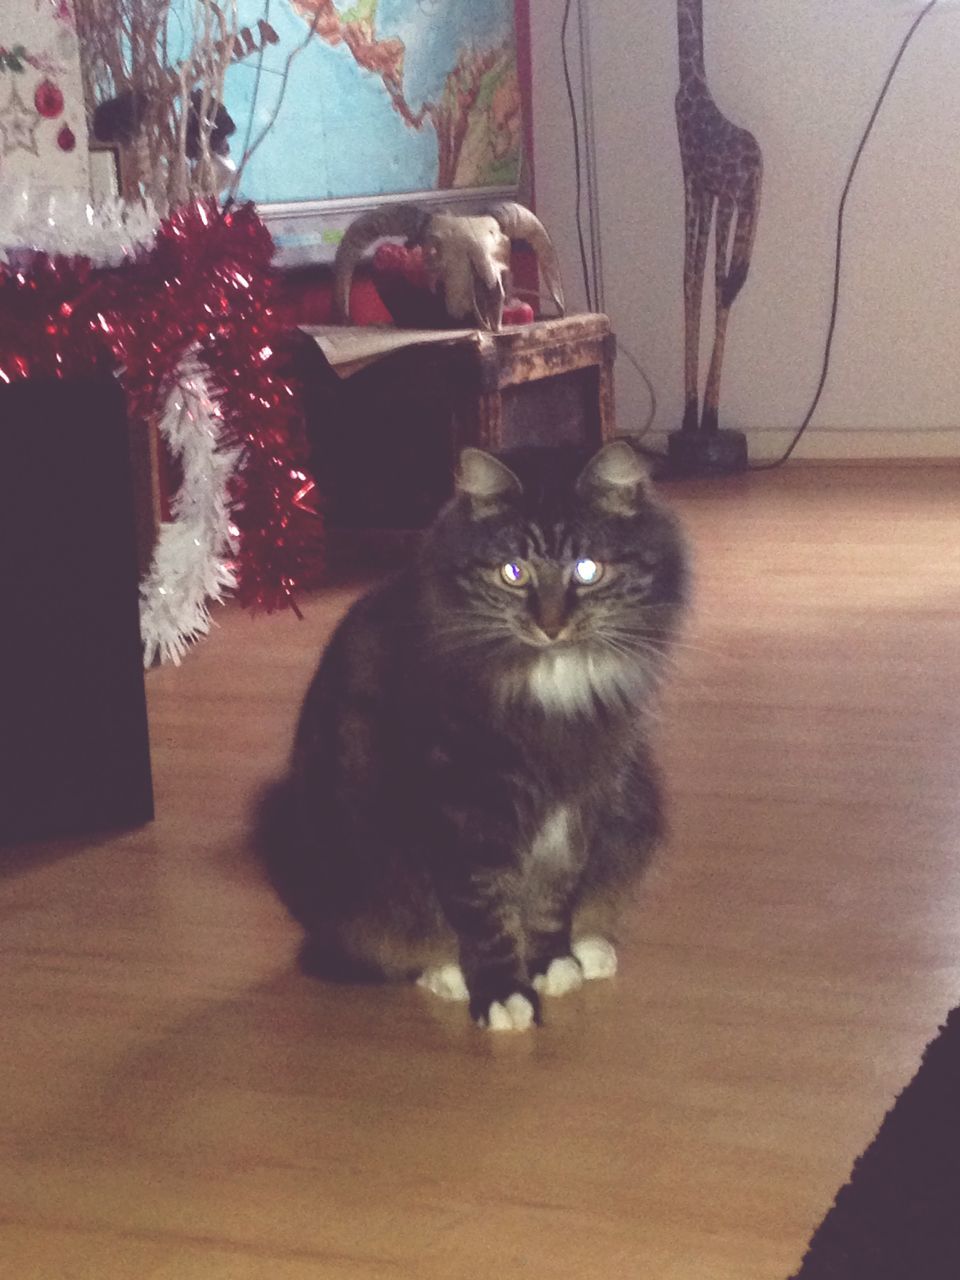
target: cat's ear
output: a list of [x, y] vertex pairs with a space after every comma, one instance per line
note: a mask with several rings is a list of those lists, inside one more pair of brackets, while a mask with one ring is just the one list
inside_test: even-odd
[[461, 454], [456, 480], [457, 492], [469, 498], [474, 510], [479, 514], [492, 512], [515, 501], [522, 493], [521, 483], [511, 470], [491, 454], [473, 447], [466, 447]]
[[634, 514], [648, 497], [649, 476], [645, 466], [632, 446], [626, 440], [615, 440], [602, 447], [587, 464], [577, 480], [576, 491], [580, 497], [616, 514]]

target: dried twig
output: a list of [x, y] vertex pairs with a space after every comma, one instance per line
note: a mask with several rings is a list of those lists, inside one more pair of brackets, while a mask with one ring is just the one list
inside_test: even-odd
[[[317, 29], [322, 11], [318, 4], [306, 34], [301, 42], [292, 48], [287, 57], [281, 75], [280, 86], [275, 105], [270, 117], [251, 144], [249, 140], [250, 132], [248, 132], [244, 150], [229, 189], [229, 200], [235, 199], [246, 167], [250, 159], [260, 146], [278, 119], [286, 93], [291, 67], [297, 56], [307, 48]], [[255, 98], [251, 108], [251, 129], [256, 102]]]
[[[118, 142], [121, 148], [123, 196], [130, 201], [149, 196], [162, 211], [193, 196], [215, 194], [219, 188], [218, 167], [210, 145], [218, 106], [222, 104], [226, 71], [238, 52], [247, 49], [237, 41], [241, 33], [236, 0], [187, 0], [187, 4], [174, 6], [173, 0], [75, 0], [86, 106], [90, 120], [99, 105], [128, 95], [134, 136]], [[171, 26], [187, 8], [186, 29], [189, 37], [181, 62], [171, 62]], [[188, 156], [191, 118], [197, 120], [197, 154]]]

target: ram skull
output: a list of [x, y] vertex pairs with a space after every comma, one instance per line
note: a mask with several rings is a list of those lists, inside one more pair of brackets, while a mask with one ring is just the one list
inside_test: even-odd
[[495, 331], [501, 329], [504, 304], [508, 295], [512, 242], [525, 240], [536, 254], [544, 287], [561, 315], [565, 312], [557, 255], [542, 223], [532, 212], [519, 204], [508, 202], [497, 205], [487, 214], [461, 215], [444, 212], [431, 214], [412, 204], [387, 205], [363, 214], [351, 223], [339, 245], [334, 264], [334, 316], [343, 323], [349, 322], [349, 300], [353, 272], [364, 253], [374, 242], [387, 237], [403, 237], [409, 247], [420, 246], [429, 287], [443, 298], [445, 311], [452, 321]]

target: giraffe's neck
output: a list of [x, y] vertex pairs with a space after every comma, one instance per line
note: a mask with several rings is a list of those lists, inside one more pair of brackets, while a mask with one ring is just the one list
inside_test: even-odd
[[678, 39], [680, 80], [684, 86], [694, 79], [704, 83], [706, 78], [704, 56], [702, 0], [677, 0]]

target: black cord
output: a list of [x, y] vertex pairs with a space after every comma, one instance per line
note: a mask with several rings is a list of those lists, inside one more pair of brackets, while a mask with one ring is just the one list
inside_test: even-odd
[[[617, 344], [618, 351], [622, 353], [632, 365], [644, 383], [650, 402], [646, 419], [639, 431], [630, 433], [630, 438], [635, 441], [640, 441], [648, 434], [651, 429], [658, 410], [658, 403], [655, 389], [651, 380], [631, 350], [629, 350], [618, 337]], [[659, 456], [666, 457], [665, 453]]]
[[832, 301], [819, 381], [809, 408], [787, 449], [777, 459], [752, 465], [749, 470], [758, 471], [774, 469], [784, 464], [790, 457], [809, 425], [818, 406], [829, 372], [833, 340], [838, 316], [845, 207], [859, 163], [885, 99], [904, 56], [919, 26], [939, 1], [929, 0], [906, 32], [888, 71], [851, 163], [838, 207]]
[[566, 90], [571, 118], [574, 156], [575, 184], [576, 225], [586, 301], [589, 310], [595, 310], [595, 304], [588, 265], [582, 218], [582, 169], [579, 118], [577, 112], [570, 70], [567, 43], [567, 32], [572, 6], [572, 0], [566, 0], [561, 27], [561, 44], [563, 71]]
[[599, 312], [603, 306], [603, 280], [601, 260], [599, 229], [599, 205], [597, 185], [596, 162], [592, 114], [588, 105], [588, 93], [592, 94], [591, 70], [588, 66], [589, 51], [582, 4], [582, 0], [577, 0], [579, 26], [578, 37], [580, 72], [581, 100], [583, 108], [583, 125], [585, 158], [586, 196], [589, 218], [590, 269], [593, 288], [592, 311]]
[[[859, 164], [887, 95], [904, 56], [922, 22], [937, 5], [938, 0], [928, 0], [903, 37], [887, 73], [848, 170], [837, 212], [832, 300], [819, 380], [810, 405], [786, 450], [776, 459], [750, 465], [750, 471], [762, 471], [778, 468], [788, 461], [811, 422], [818, 406], [829, 374], [833, 341], [838, 317], [845, 213], [847, 201]], [[575, 176], [576, 220], [581, 264], [588, 306], [594, 307], [582, 221], [582, 169], [578, 118], [569, 67], [567, 44], [567, 28], [573, 0], [566, 0], [561, 30], [561, 40], [564, 76], [572, 123]], [[651, 412], [640, 436], [647, 434], [656, 412], [656, 398], [650, 380], [634, 356], [620, 343], [621, 349], [643, 378], [651, 398]], [[651, 450], [644, 450], [652, 456], [666, 457]]]
[[[592, 310], [598, 309], [598, 292], [596, 285], [600, 268], [597, 248], [591, 243], [591, 262], [593, 274], [593, 284], [591, 284], [591, 267], [588, 262], [582, 216], [582, 159], [580, 137], [580, 125], [570, 72], [567, 39], [567, 31], [573, 0], [566, 0], [561, 29], [561, 43], [564, 77], [571, 120], [574, 158], [576, 214], [576, 222], [580, 260], [587, 305]], [[656, 393], [651, 380], [635, 356], [618, 338], [618, 348], [633, 366], [644, 383], [650, 402], [647, 418], [639, 431], [630, 435], [631, 440], [639, 441], [649, 433], [656, 416], [658, 405]], [[643, 451], [650, 456], [666, 457], [648, 448]]]

